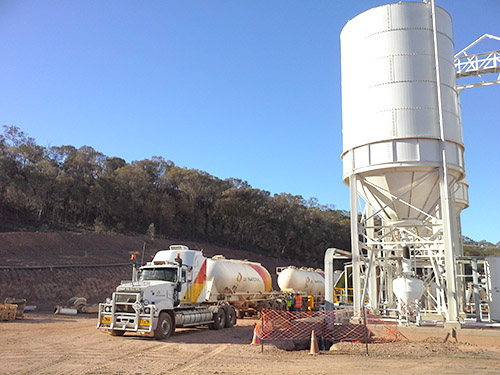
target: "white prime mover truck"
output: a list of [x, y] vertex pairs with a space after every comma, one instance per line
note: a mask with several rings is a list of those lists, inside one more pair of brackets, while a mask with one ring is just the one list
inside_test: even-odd
[[[132, 281], [122, 281], [110, 299], [99, 305], [98, 328], [108, 330], [112, 335], [120, 336], [127, 332], [134, 332], [152, 336], [158, 339], [168, 338], [178, 328], [206, 325], [215, 330], [233, 326], [238, 318], [259, 313], [264, 309], [286, 309], [286, 303], [282, 292], [271, 291], [272, 284], [270, 274], [261, 264], [244, 260], [230, 260], [220, 256], [206, 258], [200, 250], [193, 250], [183, 245], [173, 245], [167, 250], [162, 250], [156, 253], [153, 260], [138, 269], [134, 268]], [[294, 293], [310, 294], [313, 287], [317, 298], [321, 296], [324, 286], [324, 277], [322, 273], [311, 270], [305, 271], [292, 270], [284, 273], [296, 276], [287, 276], [284, 284], [295, 287]]]
[[158, 339], [164, 339], [170, 336], [176, 328], [206, 325], [215, 330], [233, 326], [236, 322], [236, 306], [240, 315], [251, 310], [257, 310], [265, 308], [284, 308], [284, 303], [278, 298], [279, 294], [271, 291], [271, 278], [269, 272], [257, 262], [227, 260], [222, 257], [206, 258], [200, 250], [192, 250], [182, 245], [171, 245], [170, 249], [157, 252], [152, 261], [134, 271], [132, 281], [124, 281], [118, 286], [111, 299], [99, 305], [98, 328], [109, 330], [112, 335], [120, 336], [127, 332], [136, 332], [153, 336]]

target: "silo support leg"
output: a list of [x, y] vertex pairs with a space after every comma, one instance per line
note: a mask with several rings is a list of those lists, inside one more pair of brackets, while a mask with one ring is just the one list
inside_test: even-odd
[[361, 289], [360, 266], [359, 238], [358, 209], [357, 179], [352, 173], [349, 178], [350, 196], [350, 217], [351, 229], [352, 263], [353, 271], [352, 275], [353, 279], [353, 302], [354, 314], [359, 317], [361, 314]]

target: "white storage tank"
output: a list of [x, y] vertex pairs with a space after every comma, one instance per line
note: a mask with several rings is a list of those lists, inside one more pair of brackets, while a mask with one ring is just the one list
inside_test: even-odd
[[277, 281], [279, 287], [281, 291], [286, 292], [295, 291], [293, 292], [303, 293], [316, 296], [324, 295], [325, 287], [325, 278], [323, 270], [315, 270], [311, 268], [297, 268], [293, 266], [289, 266], [279, 273]]
[[[370, 9], [349, 21], [343, 29], [341, 35], [343, 150], [342, 156], [344, 172], [343, 177], [346, 184], [351, 173], [359, 176], [358, 193], [378, 211], [387, 205], [379, 214], [387, 220], [423, 219], [426, 215], [418, 210], [432, 213], [439, 201], [439, 176], [436, 170], [442, 163], [434, 48], [431, 4], [422, 2], [400, 2]], [[450, 184], [460, 181], [464, 175], [464, 168], [462, 128], [456, 83], [454, 61], [454, 47], [451, 16], [444, 10], [436, 6], [438, 50], [443, 111], [443, 119]], [[415, 208], [398, 201], [391, 202], [398, 196]], [[460, 203], [463, 208], [465, 202], [463, 198]]]
[[207, 282], [211, 284], [211, 294], [250, 293], [262, 293], [271, 291], [272, 283], [270, 273], [259, 263], [242, 260], [230, 260], [221, 255], [217, 255], [207, 260]]
[[393, 289], [394, 293], [402, 303], [407, 304], [414, 303], [415, 301], [420, 299], [424, 291], [425, 287], [423, 281], [419, 279], [408, 277], [401, 277], [393, 280]]

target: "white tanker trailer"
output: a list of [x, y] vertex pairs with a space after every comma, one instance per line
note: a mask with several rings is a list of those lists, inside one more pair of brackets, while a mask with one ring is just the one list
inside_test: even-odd
[[[99, 305], [98, 328], [108, 330], [112, 335], [120, 336], [127, 332], [135, 332], [153, 336], [158, 339], [164, 339], [170, 336], [176, 328], [208, 325], [210, 329], [220, 329], [233, 326], [236, 322], [236, 317], [257, 314], [264, 309], [286, 309], [286, 304], [283, 293], [271, 290], [271, 277], [268, 271], [259, 263], [237, 260], [228, 260], [221, 256], [216, 256], [208, 260], [200, 250], [192, 250], [182, 245], [172, 245], [169, 250], [163, 250], [156, 253], [152, 261], [136, 270], [135, 266], [132, 281], [123, 281], [107, 301]], [[314, 282], [307, 284], [303, 291], [297, 283], [292, 292], [304, 295], [317, 291], [319, 296], [323, 294], [317, 288], [320, 284], [318, 277], [313, 275]]]
[[238, 318], [258, 314], [264, 309], [271, 309], [280, 310], [286, 308], [286, 302], [282, 297], [281, 293], [272, 291], [272, 283], [271, 276], [267, 269], [259, 263], [242, 260], [235, 260], [225, 259], [225, 256], [218, 255], [212, 258], [207, 260], [207, 302], [225, 301], [235, 308]]
[[301, 269], [294, 266], [290, 266], [280, 270], [277, 281], [280, 290], [284, 292], [296, 292], [300, 294], [304, 294], [311, 295], [317, 298], [324, 298], [325, 290], [325, 276], [323, 270], [302, 267]]

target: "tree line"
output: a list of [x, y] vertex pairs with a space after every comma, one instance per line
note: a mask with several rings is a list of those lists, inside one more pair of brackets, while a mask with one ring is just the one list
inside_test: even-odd
[[118, 233], [155, 233], [160, 236], [206, 241], [216, 244], [292, 258], [302, 257], [313, 263], [322, 263], [324, 251], [329, 247], [350, 248], [349, 217], [346, 212], [321, 205], [313, 198], [307, 201], [301, 196], [284, 193], [272, 195], [266, 191], [253, 188], [245, 181], [236, 178], [220, 179], [203, 171], [176, 166], [172, 161], [157, 157], [128, 163], [120, 157], [109, 157], [88, 146], [78, 148], [67, 146], [42, 147], [16, 126], [5, 126], [0, 139], [0, 208], [4, 221], [28, 222], [37, 227], [76, 226]]

